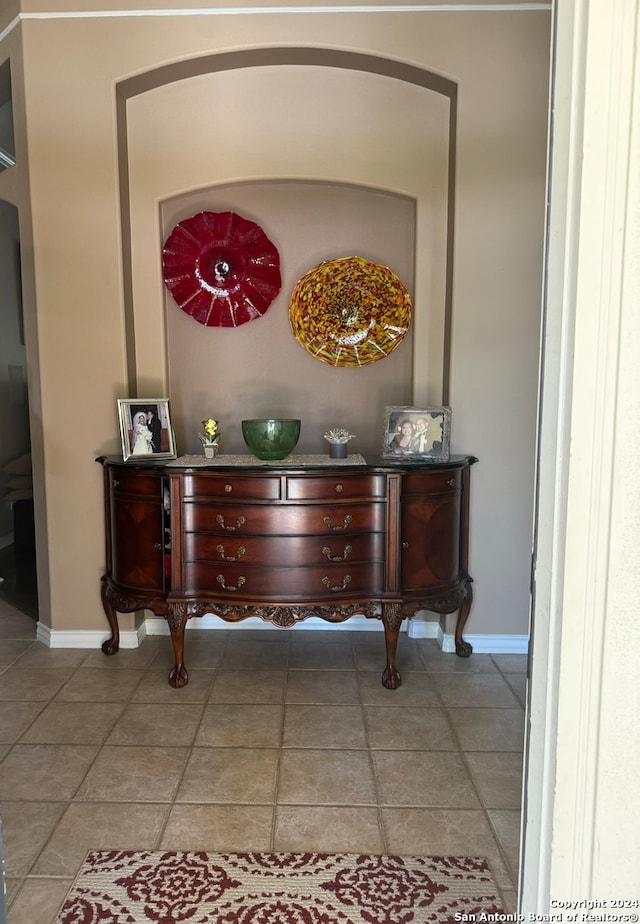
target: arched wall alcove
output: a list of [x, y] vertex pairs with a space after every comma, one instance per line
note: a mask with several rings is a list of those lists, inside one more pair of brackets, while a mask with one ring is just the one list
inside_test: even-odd
[[[310, 444], [300, 443], [303, 451], [318, 451], [322, 426], [355, 423], [333, 418], [346, 405], [368, 435], [363, 451], [375, 451], [385, 403], [439, 403], [447, 398], [456, 107], [455, 83], [411, 65], [374, 56], [317, 48], [266, 48], [224, 53], [178, 62], [122, 81], [118, 87], [118, 129], [129, 388], [131, 394], [171, 393], [177, 430], [188, 450], [201, 414], [227, 409], [230, 418], [281, 412], [307, 418]], [[175, 223], [203, 209], [238, 211], [261, 226], [279, 248], [283, 267], [283, 288], [264, 318], [233, 330], [207, 329], [181, 314], [164, 288], [161, 275], [161, 246]], [[391, 266], [411, 289], [414, 301], [412, 332], [391, 356], [364, 369], [332, 369], [306, 355], [288, 333], [287, 304], [295, 280], [319, 261], [354, 254]], [[198, 354], [198, 368], [188, 361]]]
[[181, 311], [167, 291], [164, 296], [169, 386], [178, 445], [186, 452], [201, 452], [196, 426], [205, 414], [220, 418], [224, 431], [224, 452], [246, 452], [238, 423], [243, 417], [270, 416], [298, 417], [303, 420], [299, 451], [322, 452], [326, 447], [322, 435], [331, 426], [344, 426], [356, 434], [358, 451], [378, 453], [381, 440], [381, 407], [411, 403], [413, 370], [413, 334], [412, 325], [402, 343], [385, 358], [360, 368], [338, 368], [311, 357], [293, 337], [289, 322], [288, 299], [298, 279], [310, 268], [329, 258], [358, 254], [389, 266], [414, 291], [415, 199], [360, 186], [294, 180], [290, 181], [253, 181], [196, 191], [161, 204], [161, 225], [165, 239], [178, 220], [202, 210], [233, 211], [267, 225], [269, 236], [277, 241], [281, 262], [282, 289], [263, 317], [235, 328], [206, 328]]

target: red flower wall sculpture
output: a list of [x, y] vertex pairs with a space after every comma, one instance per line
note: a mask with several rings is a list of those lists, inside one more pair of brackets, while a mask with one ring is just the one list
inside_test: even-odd
[[162, 253], [163, 276], [166, 286], [179, 307], [198, 322], [206, 326], [235, 327], [262, 316], [280, 291], [281, 283], [279, 255], [277, 249], [257, 224], [230, 211], [222, 212], [203, 211], [178, 223], [167, 238]]

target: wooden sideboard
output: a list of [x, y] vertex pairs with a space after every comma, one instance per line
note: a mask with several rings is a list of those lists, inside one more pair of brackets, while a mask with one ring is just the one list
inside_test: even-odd
[[254, 615], [281, 627], [290, 627], [311, 616], [342, 623], [356, 613], [383, 621], [387, 656], [381, 683], [390, 690], [401, 685], [395, 657], [402, 619], [422, 609], [444, 614], [458, 611], [455, 639], [456, 654], [467, 658], [473, 649], [461, 637], [472, 602], [471, 578], [467, 569], [470, 469], [476, 458], [462, 455], [444, 463], [305, 466], [225, 465], [223, 456], [212, 467], [163, 465], [102, 457], [106, 521], [106, 571], [102, 583], [102, 602], [113, 635], [101, 646], [107, 656], [119, 651], [118, 613], [147, 609], [168, 621], [176, 661], [168, 682], [178, 688], [189, 681], [184, 658], [185, 627], [189, 618], [212, 613], [231, 623]]

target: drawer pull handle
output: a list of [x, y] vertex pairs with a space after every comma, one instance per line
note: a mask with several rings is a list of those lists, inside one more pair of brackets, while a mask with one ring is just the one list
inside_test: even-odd
[[241, 576], [238, 577], [237, 584], [236, 586], [226, 585], [224, 577], [221, 573], [216, 576], [216, 579], [223, 589], [227, 591], [235, 591], [244, 585], [246, 581], [246, 577]]
[[246, 521], [246, 518], [243, 516], [238, 517], [235, 526], [231, 525], [225, 525], [224, 516], [220, 514], [216, 516], [216, 522], [224, 529], [228, 531], [234, 531], [241, 527]]
[[160, 542], [156, 542], [154, 545], [154, 549], [157, 550], [161, 550], [162, 546]]
[[352, 551], [352, 546], [346, 544], [342, 555], [332, 556], [330, 548], [325, 546], [322, 550], [322, 554], [326, 556], [330, 561], [335, 562], [345, 561], [349, 555]]
[[232, 485], [227, 483], [226, 485], [225, 483], [224, 489], [226, 493], [231, 493], [233, 489], [233, 487]]
[[402, 549], [405, 550], [409, 548], [409, 542], [405, 540], [402, 543]]
[[120, 483], [117, 479], [113, 479], [112, 483], [112, 487], [117, 487]]
[[330, 529], [335, 530], [342, 530], [347, 528], [352, 521], [352, 515], [346, 515], [343, 519], [343, 525], [332, 525], [331, 521], [331, 517], [325, 516], [323, 519], [324, 524]]
[[240, 546], [237, 550], [236, 555], [226, 556], [225, 554], [224, 545], [217, 545], [216, 550], [222, 559], [228, 562], [232, 562], [239, 561], [241, 557], [245, 554], [246, 550], [244, 547]]
[[344, 489], [343, 484], [339, 483], [335, 485], [335, 489], [336, 493], [342, 493]]
[[351, 576], [347, 574], [344, 578], [342, 586], [331, 586], [330, 579], [328, 576], [322, 577], [322, 582], [327, 588], [333, 592], [339, 592], [345, 590], [347, 586], [351, 580]]
[[447, 480], [447, 485], [451, 487], [455, 487], [456, 483], [455, 477]]

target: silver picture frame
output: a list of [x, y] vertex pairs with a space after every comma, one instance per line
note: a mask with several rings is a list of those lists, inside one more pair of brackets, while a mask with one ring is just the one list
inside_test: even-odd
[[405, 406], [389, 406], [385, 410], [382, 447], [381, 454], [384, 459], [407, 460], [449, 461], [450, 450], [451, 408], [446, 406], [427, 407]]
[[165, 398], [133, 399], [117, 399], [123, 461], [167, 460], [176, 458], [175, 440], [170, 415], [169, 400]]

